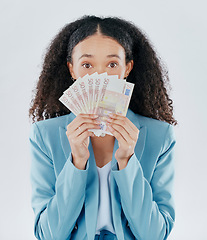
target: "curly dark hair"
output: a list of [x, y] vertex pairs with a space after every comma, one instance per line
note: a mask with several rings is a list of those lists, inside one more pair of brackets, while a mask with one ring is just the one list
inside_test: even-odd
[[177, 125], [177, 121], [173, 118], [173, 102], [169, 97], [167, 91], [167, 86], [171, 90], [169, 82], [168, 73], [164, 65], [161, 60], [157, 55], [152, 45], [144, 33], [132, 23], [118, 17], [109, 17], [105, 18], [95, 16], [85, 15], [73, 22], [64, 26], [59, 33], [55, 36], [47, 50], [39, 80], [35, 89], [35, 95], [31, 102], [31, 106], [29, 110], [29, 119], [32, 115], [33, 122], [69, 114], [70, 110], [65, 107], [58, 99], [69, 86], [73, 84], [67, 62], [72, 62], [72, 50], [78, 43], [87, 37], [95, 34], [98, 30], [104, 35], [112, 38], [122, 45], [125, 50], [126, 63], [133, 59], [134, 63], [133, 68], [128, 76], [127, 81], [131, 82], [135, 84], [129, 107], [135, 113], [148, 117], [164, 121], [173, 125]]

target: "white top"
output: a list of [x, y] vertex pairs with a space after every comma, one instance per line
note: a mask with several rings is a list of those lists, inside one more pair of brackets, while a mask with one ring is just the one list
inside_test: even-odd
[[115, 234], [112, 217], [111, 203], [110, 184], [111, 163], [111, 161], [105, 165], [101, 168], [100, 169], [97, 165], [97, 169], [99, 178], [99, 189], [100, 189], [99, 193], [99, 197], [98, 214], [97, 221], [96, 234], [100, 234], [100, 231], [103, 230], [107, 230]]

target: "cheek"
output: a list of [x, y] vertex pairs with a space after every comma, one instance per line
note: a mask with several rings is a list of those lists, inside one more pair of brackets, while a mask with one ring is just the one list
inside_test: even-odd
[[120, 79], [124, 79], [125, 71], [124, 70], [120, 73], [119, 77]]
[[112, 68], [107, 67], [106, 70], [109, 75], [118, 75], [120, 79], [123, 79], [125, 75], [125, 73], [126, 67], [121, 64], [120, 63], [118, 67]]
[[121, 68], [121, 69], [112, 70], [114, 69], [108, 71], [108, 74], [111, 75], [118, 75], [119, 79], [123, 79], [125, 74], [125, 69]]
[[76, 66], [75, 68], [74, 66], [74, 70], [73, 68], [76, 79], [80, 77], [86, 76], [85, 75], [89, 72], [87, 71], [83, 68], [80, 66]]

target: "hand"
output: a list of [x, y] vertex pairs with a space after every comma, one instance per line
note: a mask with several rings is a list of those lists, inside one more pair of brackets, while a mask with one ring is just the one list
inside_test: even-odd
[[128, 162], [128, 161], [133, 154], [134, 153], [134, 149], [138, 140], [139, 130], [128, 118], [119, 114], [108, 115], [107, 124], [108, 129], [115, 137], [118, 141], [119, 147], [116, 152], [115, 155], [116, 160], [117, 160], [121, 167], [122, 166], [126, 166]]
[[99, 116], [95, 116], [94, 114], [79, 114], [67, 127], [66, 135], [67, 135], [70, 144], [73, 160], [73, 164], [79, 168], [84, 169], [87, 161], [90, 155], [88, 148], [89, 142], [89, 136], [95, 136], [93, 132], [87, 130], [90, 129], [100, 129], [100, 122], [95, 119]]

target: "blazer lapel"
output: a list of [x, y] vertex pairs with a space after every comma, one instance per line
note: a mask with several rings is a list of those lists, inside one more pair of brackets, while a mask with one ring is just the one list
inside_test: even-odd
[[[116, 234], [119, 240], [124, 240], [124, 234], [122, 226], [121, 211], [121, 203], [119, 191], [118, 192], [118, 187], [112, 174], [111, 175], [111, 180], [110, 184], [111, 188], [111, 193], [112, 213], [114, 226]], [[133, 122], [133, 123], [139, 130], [139, 135], [137, 143], [135, 147], [135, 154], [138, 160], [140, 160], [142, 156], [144, 150], [147, 131], [147, 130], [146, 126], [142, 126], [133, 112], [129, 109], [128, 110], [127, 116], [129, 120]], [[116, 151], [118, 148], [118, 143], [117, 139], [115, 139], [114, 150], [113, 149], [112, 167], [116, 162], [117, 164], [117, 161], [114, 156]]]
[[[120, 197], [118, 189], [118, 187], [112, 174], [111, 173], [110, 183], [111, 201], [112, 207], [112, 211], [113, 223], [116, 235], [119, 240], [124, 240], [124, 234], [121, 221], [121, 204]], [[113, 152], [112, 161], [111, 167], [112, 167], [116, 164], [118, 164], [116, 159], [114, 155], [118, 148], [118, 142], [116, 138], [115, 140]]]
[[147, 131], [147, 127], [145, 126], [141, 126], [139, 130], [139, 134], [137, 143], [135, 147], [135, 154], [138, 160], [140, 161], [142, 157], [142, 156], [145, 146]]
[[[88, 239], [94, 239], [95, 234], [96, 230], [97, 217], [98, 213], [99, 191], [99, 182], [97, 169], [92, 146], [91, 141], [89, 141], [89, 147], [88, 147], [90, 154], [90, 156], [88, 160], [89, 162], [88, 176], [87, 179], [85, 195], [85, 210], [86, 228]], [[64, 154], [65, 158], [63, 162], [63, 163], [58, 166], [59, 168], [63, 167], [65, 162], [68, 158], [71, 151], [70, 145], [66, 134], [67, 127], [66, 126], [64, 127], [60, 126], [59, 129], [61, 144]], [[61, 169], [58, 170], [61, 171]]]
[[99, 179], [93, 149], [91, 142], [90, 140], [89, 142], [89, 147], [88, 147], [90, 154], [90, 156], [88, 160], [89, 162], [89, 170], [88, 174], [86, 190], [85, 203], [85, 214], [86, 224], [86, 228], [88, 239], [94, 239], [96, 230], [97, 220], [98, 211], [99, 195]]
[[137, 142], [135, 148], [135, 154], [138, 160], [140, 161], [145, 147], [145, 144], [147, 132], [147, 127], [141, 124], [141, 121], [139, 121], [139, 114], [135, 114], [131, 109], [128, 109], [127, 116], [130, 121], [139, 129], [139, 134]]
[[69, 154], [71, 151], [70, 145], [67, 137], [66, 132], [67, 131], [66, 127], [59, 126], [59, 132], [61, 143], [62, 148], [64, 153], [64, 155], [66, 159], [67, 160], [69, 156]]
[[71, 112], [71, 113], [67, 115], [66, 120], [64, 126], [59, 126], [59, 132], [61, 143], [62, 148], [66, 159], [67, 160], [71, 151], [70, 145], [66, 134], [67, 129], [67, 125], [73, 120], [74, 120], [76, 116]]

